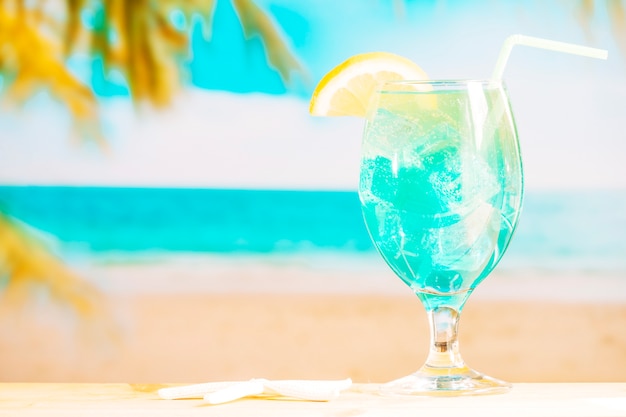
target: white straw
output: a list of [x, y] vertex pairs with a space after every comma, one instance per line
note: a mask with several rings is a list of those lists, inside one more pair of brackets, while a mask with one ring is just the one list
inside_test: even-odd
[[505, 41], [499, 55], [494, 71], [492, 75], [492, 79], [499, 80], [501, 79], [507, 62], [512, 49], [515, 45], [521, 45], [550, 50], [600, 59], [607, 59], [608, 51], [604, 50], [573, 44], [516, 34], [508, 37]]

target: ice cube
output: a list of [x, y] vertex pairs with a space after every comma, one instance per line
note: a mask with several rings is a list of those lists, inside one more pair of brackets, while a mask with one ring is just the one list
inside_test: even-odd
[[394, 201], [397, 189], [397, 178], [393, 171], [392, 161], [382, 156], [377, 156], [372, 159], [366, 159], [362, 161], [360, 176], [360, 187], [362, 196], [367, 199], [376, 199], [384, 201]]
[[487, 262], [496, 246], [499, 230], [499, 212], [491, 204], [483, 202], [470, 209], [466, 209], [466, 214], [459, 217], [459, 221], [443, 227], [432, 228], [424, 239], [424, 245], [431, 254], [433, 264], [457, 271], [481, 271], [483, 265]]
[[459, 192], [460, 185], [458, 179], [460, 175], [460, 165], [459, 154], [462, 147], [461, 135], [448, 125], [440, 125], [438, 129], [431, 130], [428, 135], [416, 138], [412, 146], [404, 148], [398, 152], [398, 180], [396, 202], [398, 208], [406, 210], [418, 210], [424, 213], [434, 214], [448, 211], [460, 199]]
[[423, 141], [418, 142], [405, 166], [410, 166], [428, 173], [429, 190], [426, 194], [428, 200], [437, 201], [442, 212], [457, 210], [461, 205], [473, 204], [477, 201], [487, 201], [499, 191], [499, 185], [492, 169], [484, 159], [472, 138], [464, 136], [451, 125], [443, 123], [432, 129]]

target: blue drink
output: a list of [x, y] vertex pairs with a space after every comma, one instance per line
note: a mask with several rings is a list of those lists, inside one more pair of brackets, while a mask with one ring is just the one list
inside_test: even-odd
[[431, 319], [432, 345], [426, 371], [446, 369], [445, 374], [459, 377], [441, 388], [442, 381], [430, 375], [426, 386], [410, 389], [418, 392], [438, 389], [442, 392], [463, 392], [469, 380], [479, 379], [487, 385], [475, 389], [492, 389], [494, 381], [466, 368], [457, 352], [456, 331], [460, 311], [471, 292], [494, 268], [504, 253], [517, 223], [522, 199], [522, 170], [516, 131], [505, 90], [501, 83], [490, 81], [400, 83], [387, 83], [377, 94], [369, 112], [363, 138], [361, 170], [359, 190], [365, 223], [375, 246], [389, 266], [419, 297]]

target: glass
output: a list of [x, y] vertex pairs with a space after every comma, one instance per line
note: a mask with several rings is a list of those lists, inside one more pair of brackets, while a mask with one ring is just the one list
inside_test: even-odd
[[506, 392], [511, 385], [468, 368], [460, 356], [457, 335], [458, 323], [463, 306], [472, 292], [496, 265], [506, 250], [517, 223], [522, 203], [523, 185], [522, 165], [516, 129], [505, 86], [499, 80], [461, 80], [457, 81], [401, 81], [385, 83], [375, 92], [369, 109], [363, 136], [359, 192], [365, 223], [373, 243], [388, 265], [415, 293], [425, 307], [430, 325], [430, 351], [425, 364], [416, 373], [381, 386], [384, 393], [405, 395], [455, 395]]

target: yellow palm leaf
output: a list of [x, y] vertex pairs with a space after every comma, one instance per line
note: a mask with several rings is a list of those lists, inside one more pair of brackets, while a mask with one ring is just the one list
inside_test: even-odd
[[71, 307], [82, 316], [95, 316], [103, 312], [103, 300], [98, 290], [87, 282], [76, 275], [71, 271], [44, 246], [23, 227], [0, 212], [0, 275], [11, 276], [4, 291], [4, 302], [15, 303], [23, 303], [34, 285], [46, 288], [55, 299]]
[[232, 0], [233, 4], [242, 24], [245, 35], [249, 38], [259, 34], [265, 45], [269, 62], [274, 68], [278, 70], [284, 80], [289, 81], [293, 71], [302, 72], [303, 68], [296, 58], [291, 52], [276, 28], [276, 26], [266, 14], [251, 0]]

